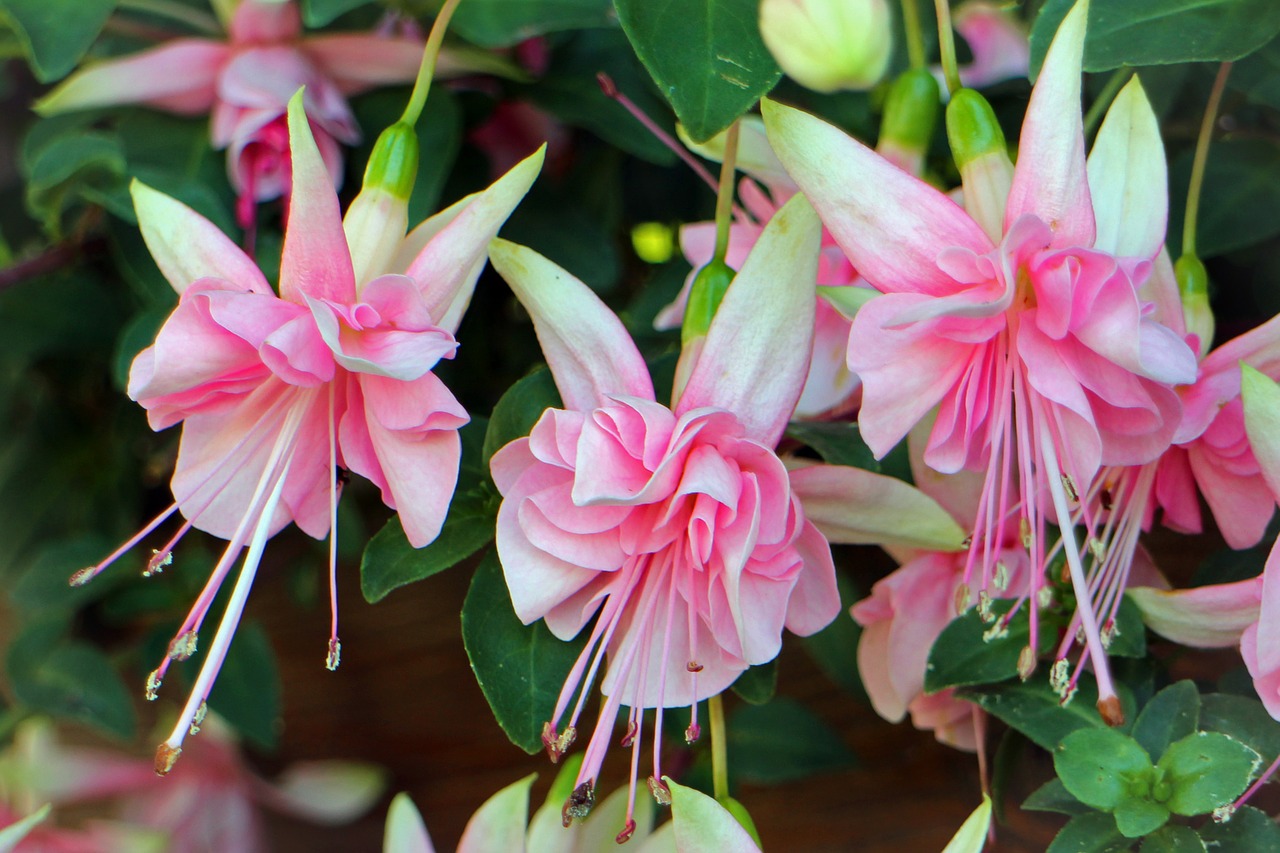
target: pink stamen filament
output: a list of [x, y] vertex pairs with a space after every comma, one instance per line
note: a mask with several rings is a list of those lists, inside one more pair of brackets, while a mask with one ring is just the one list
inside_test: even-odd
[[331, 671], [336, 670], [340, 659], [340, 642], [338, 636], [338, 610], [336, 578], [337, 564], [337, 541], [338, 537], [337, 518], [337, 455], [335, 429], [335, 389], [331, 382], [328, 397], [328, 434], [330, 463], [329, 502], [330, 535], [329, 562], [329, 587], [331, 610], [331, 634], [326, 661], [327, 668]]
[[1279, 755], [1263, 773], [1238, 799], [1231, 804], [1229, 808], [1231, 812], [1235, 812], [1247, 802], [1280, 768], [1280, 756]]
[[72, 576], [72, 584], [78, 586], [87, 583], [125, 554], [134, 548], [147, 536], [155, 530], [178, 509], [178, 504], [174, 503], [165, 509], [132, 537], [121, 545], [107, 557], [87, 570], [81, 570]]

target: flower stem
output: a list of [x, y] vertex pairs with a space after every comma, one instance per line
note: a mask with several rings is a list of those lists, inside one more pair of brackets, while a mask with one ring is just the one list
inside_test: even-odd
[[727, 760], [726, 731], [722, 698], [722, 694], [715, 694], [708, 699], [708, 711], [712, 757], [713, 792], [716, 799], [721, 800], [729, 795]]
[[190, 6], [170, 0], [118, 0], [117, 7], [162, 17], [185, 24], [191, 28], [204, 34], [218, 36], [223, 35], [223, 29], [216, 18]]
[[1199, 203], [1207, 161], [1208, 151], [1225, 86], [1232, 66], [1232, 62], [1223, 62], [1219, 69], [1207, 103], [1196, 146], [1187, 197], [1183, 234], [1183, 255], [1196, 256], [1196, 233]]
[[923, 69], [925, 65], [924, 43], [917, 0], [902, 0], [901, 4], [904, 27], [910, 67], [914, 69]]
[[461, 0], [446, 0], [434, 22], [425, 45], [422, 61], [410, 100], [401, 118], [402, 122], [412, 126], [418, 119], [426, 102], [443, 38], [449, 22]]
[[940, 56], [946, 83], [950, 93], [954, 93], [963, 87], [959, 77], [954, 38], [949, 5], [949, 0], [935, 0], [935, 6], [937, 17]]
[[1107, 81], [1096, 100], [1092, 103], [1084, 117], [1084, 132], [1087, 137], [1092, 136], [1111, 103], [1133, 73], [1132, 68], [1122, 67], [1115, 71]]
[[716, 237], [714, 260], [724, 262], [728, 246], [730, 221], [732, 217], [733, 207], [734, 180], [736, 171], [736, 159], [739, 135], [739, 122], [735, 121], [730, 127], [726, 135], [725, 148], [721, 169], [717, 193], [717, 201], [715, 213]]

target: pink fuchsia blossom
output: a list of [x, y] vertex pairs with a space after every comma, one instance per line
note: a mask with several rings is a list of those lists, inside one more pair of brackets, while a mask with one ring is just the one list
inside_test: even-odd
[[[413, 81], [418, 71], [424, 45], [422, 38], [354, 33], [304, 35], [299, 9], [292, 1], [240, 0], [230, 21], [226, 40], [184, 38], [126, 57], [99, 62], [72, 75], [35, 106], [44, 115], [79, 109], [137, 103], [181, 115], [211, 114], [211, 136], [214, 149], [228, 149], [228, 177], [239, 196], [238, 219], [243, 228], [252, 222], [254, 204], [289, 194], [290, 185], [289, 131], [286, 119], [287, 102], [299, 88], [306, 87], [306, 110], [312, 133], [333, 186], [340, 186], [342, 175], [341, 146], [355, 144], [361, 136], [346, 97], [374, 87]], [[456, 73], [467, 66], [445, 52], [439, 64], [440, 74]]]
[[[973, 59], [969, 62], [960, 66], [958, 70], [961, 83], [969, 88], [983, 88], [1003, 81], [1026, 77], [1029, 71], [1030, 49], [1028, 34], [1011, 9], [982, 0], [968, 0], [953, 11], [952, 18], [953, 26], [969, 46]], [[943, 83], [940, 70], [938, 79]]]
[[[1101, 708], [1112, 721], [1120, 715], [1072, 526], [1072, 505], [1102, 465], [1142, 464], [1168, 448], [1182, 413], [1173, 385], [1194, 381], [1195, 357], [1178, 334], [1151, 319], [1137, 292], [1163, 243], [1167, 204], [1164, 156], [1151, 108], [1136, 79], [1115, 103], [1087, 162], [1080, 108], [1081, 63], [1087, 7], [1082, 1], [1065, 18], [1049, 50], [1023, 125], [1017, 168], [1009, 168], [1001, 150], [966, 176], [965, 199], [988, 199], [970, 215], [934, 189], [911, 177], [836, 129], [799, 111], [766, 102], [765, 119], [776, 151], [855, 266], [882, 293], [857, 312], [850, 338], [849, 365], [863, 379], [862, 434], [877, 456], [888, 452], [928, 411], [939, 408], [923, 458], [937, 471], [986, 470], [966, 576], [969, 584], [990, 588], [1005, 519], [1015, 518], [1032, 561], [1024, 596], [1038, 603], [1047, 562], [1048, 523], [1058, 524], [1077, 596], [1080, 624], [1098, 676]], [[1034, 605], [1028, 609], [1034, 638], [1039, 620]]]
[[[461, 448], [457, 432], [469, 416], [431, 370], [440, 358], [454, 357], [456, 330], [485, 260], [485, 247], [538, 174], [542, 152], [534, 154], [485, 191], [463, 199], [404, 236], [404, 199], [381, 204], [362, 193], [344, 221], [297, 94], [289, 105], [294, 193], [286, 225], [278, 295], [249, 258], [212, 224], [173, 199], [135, 182], [133, 191], [142, 233], [161, 271], [181, 297], [151, 346], [134, 360], [128, 387], [155, 429], [184, 424], [172, 486], [176, 503], [108, 559], [75, 575], [73, 583], [84, 583], [179, 509], [188, 521], [149, 563], [149, 573], [165, 565], [177, 540], [192, 526], [229, 541], [227, 548], [146, 689], [152, 699], [171, 661], [189, 658], [212, 600], [242, 549], [249, 549], [215, 638], [178, 725], [157, 754], [159, 771], [173, 765], [190, 724], [201, 712], [245, 604], [266, 540], [292, 522], [317, 539], [333, 530], [341, 471], [357, 472], [379, 486], [385, 504], [397, 510], [409, 542], [419, 548], [437, 537], [454, 489]], [[336, 668], [339, 656], [335, 602], [328, 665]], [[336, 551], [330, 550], [331, 599]]]
[[[867, 472], [840, 468], [835, 484], [805, 468], [792, 476], [773, 450], [792, 412], [809, 357], [819, 225], [810, 207], [798, 196], [775, 214], [725, 296], [673, 408], [657, 403], [647, 367], [620, 321], [582, 283], [530, 250], [497, 240], [490, 258], [530, 313], [565, 407], [546, 411], [527, 438], [512, 442], [495, 454], [490, 467], [504, 499], [498, 514], [497, 547], [515, 612], [527, 624], [543, 618], [554, 635], [569, 640], [596, 617], [588, 642], [565, 684], [542, 740], [555, 761], [576, 737], [578, 718], [607, 653], [601, 688], [606, 699], [564, 814], [567, 819], [588, 813], [617, 710], [629, 707], [626, 743], [633, 749], [630, 800], [634, 800], [644, 709], [655, 708], [655, 731], [661, 731], [663, 708], [687, 705], [694, 709], [686, 738], [697, 739], [696, 702], [722, 691], [749, 667], [777, 656], [783, 627], [802, 635], [813, 633], [835, 618], [839, 605], [828, 541], [801, 508], [801, 482], [817, 497], [833, 529], [868, 506]], [[665, 801], [658, 739], [655, 734], [651, 790]], [[630, 807], [623, 835], [633, 829]]]

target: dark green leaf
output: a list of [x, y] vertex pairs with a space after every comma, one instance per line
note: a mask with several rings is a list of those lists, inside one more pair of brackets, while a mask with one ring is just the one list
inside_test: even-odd
[[1170, 824], [1163, 827], [1146, 838], [1140, 848], [1140, 853], [1205, 853], [1207, 848], [1200, 835], [1193, 829], [1184, 825]]
[[816, 773], [850, 767], [854, 762], [854, 757], [835, 731], [803, 705], [787, 697], [778, 697], [766, 704], [743, 706], [730, 717], [727, 726], [728, 749], [733, 758], [730, 764], [731, 772], [740, 780], [762, 784], [773, 784], [803, 778]]
[[110, 572], [91, 583], [76, 587], [69, 586], [69, 578], [74, 572], [94, 564], [109, 554], [113, 545], [98, 536], [83, 536], [72, 540], [50, 543], [38, 552], [25, 571], [10, 589], [10, 600], [27, 615], [46, 609], [73, 611], [99, 598], [119, 584], [123, 578], [119, 572]]
[[709, 0], [695, 4], [653, 0], [615, 0], [619, 19], [638, 56], [657, 83], [660, 91], [670, 100], [681, 123], [695, 141], [705, 141], [722, 131], [766, 94], [781, 77], [781, 72], [763, 43], [757, 26], [758, 0]]
[[[1090, 4], [1084, 64], [1085, 71], [1105, 71], [1124, 66], [1160, 65], [1185, 62], [1237, 60], [1245, 57], [1272, 39], [1280, 30], [1280, 5], [1268, 0], [1108, 0]], [[1036, 74], [1060, 21], [1073, 4], [1073, 0], [1048, 0], [1041, 9], [1031, 32], [1032, 68]]]
[[1107, 648], [1110, 657], [1143, 658], [1146, 654], [1146, 631], [1139, 608], [1125, 595], [1118, 609], [1114, 626], [1114, 634]]
[[116, 0], [0, 0], [0, 16], [11, 23], [23, 46], [37, 78], [46, 83], [58, 80], [72, 70], [93, 43], [116, 6]]
[[[249, 741], [264, 749], [275, 749], [281, 723], [281, 687], [276, 660], [269, 638], [261, 626], [252, 622], [242, 622], [235, 634], [208, 700], [209, 706]], [[323, 642], [315, 653], [317, 667], [323, 660]], [[195, 667], [200, 665], [194, 656], [188, 666]]]
[[550, 371], [544, 368], [535, 371], [512, 385], [494, 407], [485, 436], [482, 453], [484, 459], [488, 460], [500, 449], [511, 441], [528, 435], [534, 425], [547, 408], [559, 408], [562, 404]]
[[615, 287], [621, 271], [621, 262], [614, 242], [601, 220], [583, 209], [579, 196], [574, 196], [536, 183], [504, 226], [503, 237], [533, 249], [567, 270], [597, 292], [603, 293]]
[[1022, 808], [1028, 810], [1054, 812], [1072, 816], [1089, 813], [1091, 809], [1076, 798], [1067, 790], [1060, 779], [1054, 778], [1047, 782], [1031, 794], [1022, 804]]
[[106, 656], [91, 646], [68, 639], [65, 634], [68, 625], [62, 617], [42, 620], [27, 626], [10, 647], [8, 657], [8, 673], [14, 696], [19, 702], [37, 711], [91, 725], [123, 739], [132, 738], [136, 728], [135, 711], [130, 693]]
[[1200, 696], [1195, 684], [1189, 680], [1183, 680], [1163, 689], [1145, 706], [1134, 723], [1132, 735], [1154, 760], [1158, 761], [1169, 744], [1195, 732], [1199, 724], [1200, 710]]
[[861, 628], [848, 614], [848, 608], [860, 597], [853, 583], [844, 572], [837, 572], [836, 578], [841, 600], [840, 615], [829, 625], [817, 633], [801, 639], [802, 645], [830, 680], [852, 695], [863, 696], [865, 691], [859, 677], [856, 657]]
[[805, 422], [797, 421], [789, 424], [786, 430], [786, 437], [800, 442], [817, 452], [822, 459], [830, 464], [851, 466], [875, 472], [880, 472], [880, 464], [862, 439], [857, 423], [837, 422]]
[[367, 601], [375, 603], [397, 588], [432, 576], [457, 564], [473, 554], [493, 539], [498, 496], [492, 491], [480, 459], [482, 440], [488, 425], [487, 419], [475, 418], [460, 430], [463, 449], [458, 485], [440, 534], [435, 540], [422, 548], [414, 549], [408, 541], [398, 518], [392, 518], [368, 543], [361, 561], [361, 588]]
[[1280, 826], [1265, 813], [1251, 806], [1244, 806], [1234, 813], [1229, 820], [1222, 822], [1210, 822], [1200, 829], [1201, 838], [1217, 853], [1280, 853]]
[[1143, 748], [1130, 737], [1110, 728], [1084, 728], [1067, 735], [1054, 751], [1055, 770], [1069, 792], [1083, 803], [1101, 810], [1112, 810], [1124, 801], [1140, 794], [1138, 790], [1144, 785], [1149, 789], [1153, 770], [1151, 760]]
[[1169, 809], [1162, 804], [1143, 797], [1130, 797], [1121, 801], [1115, 808], [1113, 812], [1117, 827], [1121, 834], [1129, 838], [1138, 838], [1155, 831], [1166, 824], [1170, 816]]
[[[1043, 676], [1037, 676], [1024, 683], [1014, 683], [967, 691], [962, 696], [977, 702], [982, 708], [1023, 733], [1043, 748], [1052, 750], [1070, 733], [1082, 728], [1106, 726], [1095, 707], [1097, 696], [1096, 686], [1083, 680], [1076, 695], [1064, 707]], [[1133, 700], [1127, 689], [1117, 685], [1119, 695], [1127, 718], [1133, 714]]]
[[1117, 853], [1128, 850], [1131, 842], [1120, 833], [1112, 816], [1106, 813], [1090, 812], [1071, 819], [1055, 837], [1047, 849], [1047, 853]]
[[569, 642], [556, 639], [541, 621], [530, 626], [523, 625], [514, 612], [497, 555], [491, 551], [478, 566], [463, 606], [461, 621], [464, 644], [474, 673], [497, 721], [512, 742], [531, 754], [540, 750], [543, 725], [550, 720], [559, 693], [574, 662], [585, 645], [586, 635]]
[[1280, 753], [1280, 725], [1270, 715], [1262, 704], [1257, 699], [1223, 693], [1214, 693], [1201, 696], [1200, 728], [1226, 734], [1247, 745], [1261, 756], [1264, 762], [1270, 764]]
[[460, 5], [451, 23], [451, 29], [469, 41], [484, 47], [505, 47], [543, 33], [583, 28], [611, 26], [613, 15], [608, 0], [468, 0]]
[[301, 0], [301, 6], [304, 23], [309, 27], [317, 28], [325, 26], [346, 12], [369, 4], [373, 0]]
[[[931, 648], [924, 683], [926, 692], [934, 692], [949, 687], [994, 683], [1017, 675], [1019, 658], [1030, 643], [1030, 629], [1026, 614], [1020, 610], [1003, 630], [997, 626], [1013, 605], [1009, 600], [996, 600], [990, 607], [991, 622], [984, 620], [979, 608], [972, 608], [949, 623]], [[1054, 640], [1049, 631], [1040, 630], [1041, 652], [1050, 648]]]
[[28, 209], [51, 231], [56, 233], [61, 214], [78, 193], [91, 186], [101, 187], [121, 183], [125, 169], [124, 157], [118, 138], [111, 134], [98, 131], [83, 131], [56, 137], [34, 151], [24, 163], [27, 180], [26, 198]]
[[752, 666], [742, 673], [731, 687], [735, 693], [747, 702], [754, 705], [760, 705], [768, 702], [773, 699], [776, 692], [778, 663], [776, 658], [765, 664]]
[[1172, 793], [1167, 802], [1169, 809], [1178, 814], [1188, 816], [1211, 813], [1214, 809], [1229, 803], [1242, 793], [1261, 763], [1258, 753], [1239, 741], [1222, 733], [1201, 731], [1171, 743], [1157, 766], [1172, 787]]
[[1280, 109], [1280, 38], [1276, 38], [1249, 57], [1235, 64], [1227, 83], [1233, 88], [1244, 93], [1250, 100], [1256, 103]]
[[[1198, 218], [1197, 251], [1201, 258], [1212, 257], [1255, 244], [1280, 233], [1280, 218], [1274, 214], [1280, 207], [1280, 145], [1265, 139], [1221, 139], [1210, 148]], [[1190, 175], [1191, 155], [1189, 150], [1170, 166], [1170, 199], [1185, 198]], [[1183, 205], [1174, 203], [1170, 209], [1170, 234], [1182, 235]]]

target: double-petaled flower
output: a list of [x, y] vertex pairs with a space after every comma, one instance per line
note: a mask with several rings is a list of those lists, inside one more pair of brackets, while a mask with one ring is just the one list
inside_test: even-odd
[[[1167, 449], [1180, 422], [1181, 406], [1173, 385], [1195, 381], [1196, 358], [1178, 334], [1153, 320], [1138, 293], [1163, 242], [1167, 210], [1166, 173], [1156, 119], [1136, 78], [1116, 99], [1087, 160], [1080, 108], [1081, 62], [1088, 5], [1082, 1], [1065, 17], [1046, 58], [1023, 125], [1016, 168], [1011, 167], [1000, 142], [961, 162], [967, 211], [831, 126], [798, 111], [766, 102], [765, 119], [777, 154], [859, 272], [882, 293], [861, 309], [852, 323], [849, 365], [863, 379], [862, 434], [878, 456], [884, 454], [926, 414], [937, 408], [924, 459], [942, 472], [986, 471], [964, 583], [988, 590], [996, 577], [1005, 524], [1014, 519], [1032, 563], [1024, 596], [1035, 637], [1052, 537], [1046, 526], [1057, 524], [1078, 600], [1077, 617], [1098, 675], [1101, 709], [1110, 720], [1120, 716], [1107, 668], [1102, 637], [1073, 528], [1080, 498], [1102, 465], [1141, 465]], [[1034, 665], [1034, 639], [1024, 656], [1024, 674]]]
[[[286, 224], [278, 294], [246, 255], [219, 230], [186, 206], [137, 182], [133, 190], [141, 231], [160, 269], [181, 297], [151, 346], [134, 360], [128, 387], [156, 430], [184, 424], [172, 486], [176, 503], [108, 559], [75, 575], [72, 583], [84, 583], [179, 509], [188, 521], [151, 561], [149, 572], [166, 565], [176, 541], [192, 526], [229, 541], [228, 546], [146, 690], [152, 699], [171, 660], [190, 657], [207, 610], [241, 550], [249, 549], [222, 620], [182, 716], [156, 757], [162, 773], [176, 760], [189, 727], [197, 724], [243, 608], [267, 539], [292, 522], [317, 539], [333, 532], [341, 472], [359, 473], [378, 486], [387, 505], [397, 510], [410, 544], [420, 548], [438, 535], [455, 487], [460, 451], [458, 431], [469, 416], [432, 370], [439, 359], [454, 357], [455, 333], [485, 260], [485, 248], [537, 175], [543, 152], [534, 154], [485, 191], [469, 196], [404, 235], [407, 194], [368, 184], [344, 218], [308, 125], [301, 91], [288, 104], [294, 194]], [[339, 655], [335, 604], [328, 665], [336, 668]]]

